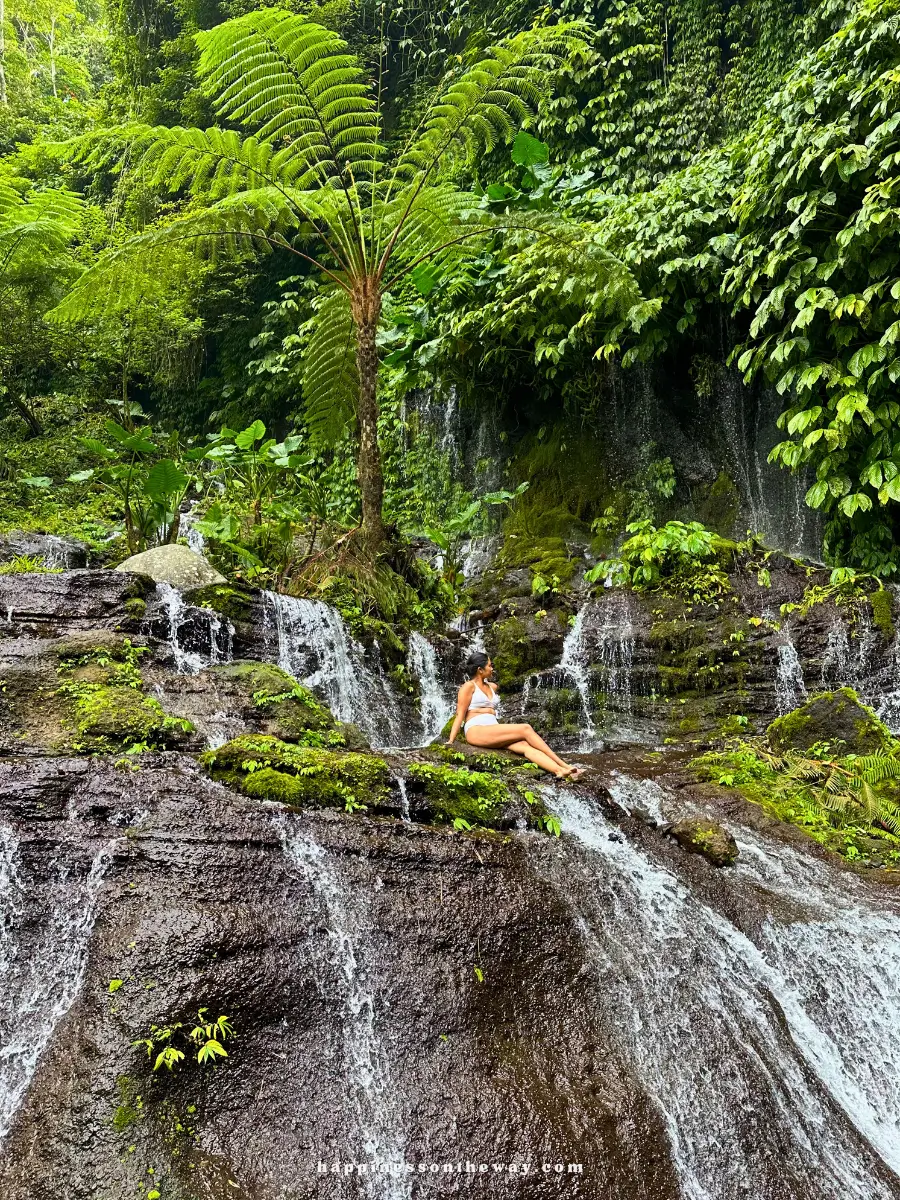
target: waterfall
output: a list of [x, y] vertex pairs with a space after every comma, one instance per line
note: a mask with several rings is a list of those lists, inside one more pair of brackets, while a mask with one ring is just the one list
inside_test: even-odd
[[[108, 863], [109, 846], [96, 853], [84, 877], [76, 878], [70, 865], [59, 865], [48, 896], [22, 877], [18, 838], [8, 826], [0, 828], [0, 902], [4, 916], [0, 928], [0, 1143], [6, 1138], [43, 1053], [61, 1019], [65, 1016], [81, 989], [87, 966], [87, 951], [96, 913], [97, 900]], [[34, 911], [36, 904], [42, 910], [39, 915]], [[30, 911], [26, 918], [26, 899]]]
[[825, 653], [821, 665], [821, 683], [823, 688], [840, 685], [848, 682], [854, 676], [853, 663], [846, 624], [839, 614], [828, 634]]
[[[684, 1200], [719, 1200], [723, 1197], [815, 1197], [819, 1200], [888, 1200], [897, 1196], [897, 1180], [888, 1172], [900, 1168], [900, 1053], [893, 1022], [900, 979], [900, 917], [888, 896], [871, 903], [844, 873], [735, 828], [742, 858], [728, 871], [729, 893], [738, 890], [749, 909], [766, 907], [761, 923], [746, 917], [749, 932], [711, 906], [705, 890], [702, 899], [669, 870], [622, 836], [595, 807], [571, 792], [550, 788], [564, 830], [560, 856], [550, 867], [561, 895], [576, 909], [589, 964], [597, 979], [598, 1019], [618, 1050], [634, 1065], [666, 1128]], [[629, 780], [628, 801], [645, 785]], [[614, 797], [622, 791], [622, 780], [612, 783]]]
[[181, 516], [179, 526], [179, 536], [185, 540], [189, 548], [196, 553], [200, 554], [204, 552], [206, 544], [204, 536], [195, 526], [197, 519], [197, 510], [200, 504], [201, 500], [197, 498], [191, 501], [187, 509]]
[[213, 664], [232, 661], [234, 628], [230, 621], [221, 617], [215, 610], [187, 604], [181, 591], [169, 583], [161, 582], [156, 584], [158, 600], [166, 616], [168, 628], [168, 641], [177, 674], [193, 675]]
[[582, 710], [582, 725], [580, 749], [585, 750], [592, 748], [596, 743], [596, 733], [591, 712], [591, 700], [588, 670], [588, 660], [584, 640], [584, 626], [589, 605], [584, 605], [578, 611], [574, 622], [564, 640], [560, 669], [570, 678], [578, 694]]
[[370, 653], [350, 637], [337, 610], [323, 602], [265, 592], [267, 624], [274, 623], [278, 665], [304, 685], [321, 693], [338, 720], [357, 724], [373, 745], [384, 747], [403, 743], [403, 723], [398, 711], [398, 702], [384, 673], [377, 642]]
[[608, 709], [629, 715], [633, 712], [632, 677], [635, 643], [635, 637], [628, 606], [628, 595], [623, 592], [611, 592], [604, 606], [604, 620], [599, 632], [599, 660], [604, 672], [603, 690], [605, 694], [605, 702]]
[[802, 665], [795, 645], [786, 627], [782, 632], [785, 640], [781, 641], [777, 647], [776, 682], [776, 700], [779, 712], [783, 715], [795, 708], [807, 698], [807, 692], [804, 680]]
[[285, 823], [278, 824], [285, 855], [293, 868], [309, 883], [325, 914], [330, 964], [336, 973], [343, 1004], [342, 1032], [345, 1067], [358, 1123], [359, 1149], [373, 1169], [362, 1176], [369, 1200], [412, 1200], [411, 1181], [403, 1174], [405, 1145], [402, 1116], [384, 1050], [376, 1028], [374, 986], [368, 963], [376, 957], [368, 926], [363, 914], [363, 905], [352, 902], [351, 892], [341, 879], [331, 858], [319, 844]]
[[420, 711], [424, 744], [428, 744], [439, 735], [447, 721], [453, 714], [455, 706], [444, 694], [440, 680], [438, 658], [433, 646], [419, 632], [413, 632], [410, 636], [408, 649], [407, 668], [412, 676], [418, 680], [420, 691]]

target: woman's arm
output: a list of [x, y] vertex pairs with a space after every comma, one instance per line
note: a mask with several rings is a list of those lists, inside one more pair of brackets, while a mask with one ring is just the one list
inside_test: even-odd
[[474, 685], [473, 681], [468, 681], [459, 688], [456, 715], [449, 735], [448, 744], [452, 744], [456, 740], [468, 710], [474, 690]]

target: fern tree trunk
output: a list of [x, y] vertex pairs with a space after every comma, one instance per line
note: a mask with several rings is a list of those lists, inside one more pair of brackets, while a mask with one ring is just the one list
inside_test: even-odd
[[362, 521], [361, 532], [363, 542], [370, 551], [377, 552], [386, 541], [383, 513], [384, 482], [377, 426], [378, 416], [378, 357], [376, 345], [376, 336], [380, 307], [380, 296], [363, 295], [354, 306], [357, 335], [357, 361], [359, 380], [358, 428], [359, 432], [358, 480], [361, 494]]

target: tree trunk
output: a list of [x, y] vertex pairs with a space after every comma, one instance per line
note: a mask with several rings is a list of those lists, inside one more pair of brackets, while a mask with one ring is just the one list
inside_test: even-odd
[[376, 334], [378, 319], [377, 305], [373, 305], [357, 321], [357, 361], [360, 387], [358, 415], [359, 437], [358, 480], [361, 494], [362, 522], [361, 532], [363, 541], [370, 550], [377, 551], [382, 547], [386, 539], [382, 508], [383, 504], [384, 483], [377, 427], [378, 413], [377, 387], [378, 383], [378, 357], [376, 345]]
[[43, 427], [33, 410], [29, 406], [24, 397], [11, 396], [12, 405], [28, 426], [31, 436], [38, 437], [42, 435], [44, 431]]

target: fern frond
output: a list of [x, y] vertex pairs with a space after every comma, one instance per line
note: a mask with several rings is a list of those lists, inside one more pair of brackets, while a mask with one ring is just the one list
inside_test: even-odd
[[398, 160], [396, 176], [405, 183], [423, 174], [447, 178], [499, 144], [511, 141], [516, 133], [535, 113], [547, 92], [550, 75], [583, 40], [584, 27], [573, 24], [525, 31], [500, 43], [447, 85], [434, 100], [422, 124]]
[[298, 177], [314, 171], [322, 181], [333, 176], [346, 179], [348, 169], [371, 176], [380, 155], [378, 115], [369, 84], [356, 57], [348, 51], [346, 43], [334, 32], [287, 11], [263, 8], [196, 35], [201, 51], [199, 67], [203, 86], [222, 116], [255, 130], [261, 141], [289, 146]]
[[73, 321], [87, 319], [98, 313], [109, 314], [127, 309], [137, 303], [148, 287], [148, 271], [164, 278], [184, 269], [185, 260], [192, 257], [210, 261], [239, 261], [270, 252], [275, 247], [292, 248], [288, 236], [297, 220], [295, 210], [279, 189], [265, 188], [228, 197], [197, 212], [190, 212], [166, 225], [156, 227], [128, 240], [105, 255], [80, 276], [74, 288], [48, 316], [53, 321]]
[[312, 334], [304, 349], [302, 360], [302, 384], [306, 422], [313, 440], [322, 445], [333, 445], [338, 441], [355, 415], [359, 386], [356, 358], [356, 337], [347, 293], [336, 287], [322, 290], [315, 304], [316, 311]]
[[8, 184], [1, 184], [0, 189], [0, 280], [9, 283], [15, 274], [34, 269], [50, 261], [71, 242], [79, 228], [84, 208], [81, 198], [66, 189], [50, 189], [32, 192], [26, 197]]
[[886, 779], [893, 778], [900, 778], [900, 759], [888, 754], [874, 754], [876, 755], [861, 756], [854, 761], [853, 770], [858, 773], [869, 783], [876, 785]]

